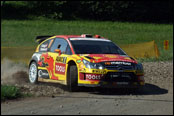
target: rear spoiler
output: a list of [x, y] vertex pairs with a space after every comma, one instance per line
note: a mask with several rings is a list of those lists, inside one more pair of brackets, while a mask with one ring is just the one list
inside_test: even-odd
[[40, 43], [48, 38], [54, 36], [52, 35], [50, 36], [37, 36], [35, 40], [36, 40], [36, 43], [37, 41], [40, 45]]

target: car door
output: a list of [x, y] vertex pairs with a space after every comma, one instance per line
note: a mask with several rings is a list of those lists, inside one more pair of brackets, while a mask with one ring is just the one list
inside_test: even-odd
[[48, 55], [48, 51], [50, 46], [53, 41], [53, 39], [50, 39], [42, 43], [39, 47], [39, 52], [35, 53], [35, 56], [38, 62], [37, 61], [38, 65], [38, 73], [39, 77], [49, 78], [49, 73], [51, 72], [50, 68], [51, 70], [51, 65], [54, 64], [50, 62], [50, 59], [47, 59], [51, 57]]
[[[68, 49], [69, 47], [68, 43], [65, 39], [61, 38], [55, 38], [55, 39], [51, 47], [50, 48], [49, 52], [50, 56], [52, 56], [54, 60], [53, 63], [53, 75], [52, 73], [53, 77], [50, 79], [62, 80], [62, 81], [66, 79], [66, 67], [67, 69], [66, 61], [67, 57], [71, 54], [71, 50], [70, 53]], [[60, 49], [61, 50], [61, 54], [60, 54], [57, 52], [55, 52], [56, 49]]]

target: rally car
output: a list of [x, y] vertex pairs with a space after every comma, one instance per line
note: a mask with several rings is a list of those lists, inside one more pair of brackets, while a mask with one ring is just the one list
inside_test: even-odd
[[77, 90], [78, 86], [95, 87], [118, 88], [137, 88], [141, 87], [145, 84], [144, 77], [144, 73], [142, 64], [137, 62], [134, 58], [128, 56], [123, 50], [110, 40], [105, 38], [98, 35], [83, 34], [81, 35], [71, 35], [41, 36], [37, 36], [36, 40], [39, 44], [29, 63], [29, 79], [30, 83], [34, 84], [39, 81], [50, 82], [55, 82], [67, 85], [70, 91], [74, 91]]

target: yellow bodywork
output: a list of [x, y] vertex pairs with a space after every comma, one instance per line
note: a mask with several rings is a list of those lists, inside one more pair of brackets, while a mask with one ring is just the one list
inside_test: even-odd
[[[62, 63], [61, 58], [67, 57], [65, 58], [67, 58], [66, 63], [65, 75], [61, 74], [56, 74], [55, 72], [55, 68], [54, 68], [53, 68], [54, 75], [60, 78], [58, 79], [60, 80], [55, 80], [51, 79], [52, 73], [48, 71], [46, 67], [38, 67], [38, 69], [42, 69], [47, 70], [50, 76], [50, 79], [47, 79], [39, 78], [39, 81], [49, 82], [53, 82], [60, 83], [66, 85], [67, 85], [67, 77], [68, 69], [67, 71], [69, 64], [67, 64], [71, 61], [74, 61], [76, 64], [78, 71], [78, 74], [80, 73], [79, 72], [82, 73], [100, 74], [107, 74], [109, 72], [119, 72], [119, 70], [115, 70], [99, 69], [90, 69], [86, 68], [82, 61], [81, 60], [82, 58], [88, 61], [90, 60], [85, 57], [84, 56], [80, 57], [77, 55], [68, 55], [62, 54], [59, 56], [58, 57], [58, 53], [54, 53], [48, 52], [48, 55], [52, 56], [54, 61], [53, 66], [53, 67], [55, 67], [55, 62]], [[86, 80], [80, 80], [80, 76], [79, 74], [78, 77], [78, 84], [99, 84], [99, 81], [94, 81], [90, 80], [92, 81]], [[135, 70], [126, 70], [123, 72], [132, 72], [136, 74], [137, 75], [143, 75], [143, 72], [139, 72]], [[59, 61], [55, 60], [59, 58], [60, 59]]]
[[[80, 56], [75, 54], [71, 55], [63, 54], [59, 55], [59, 53], [47, 52], [48, 56], [52, 57], [53, 59], [53, 73], [50, 71], [49, 71], [47, 67], [39, 67], [38, 65], [38, 69], [47, 70], [50, 79], [45, 79], [38, 77], [38, 79], [39, 81], [50, 82], [60, 83], [66, 85], [67, 85], [67, 77], [69, 62], [73, 61], [76, 64], [78, 72], [78, 84], [91, 84], [96, 85], [100, 83], [100, 81], [86, 80], [80, 80], [80, 76], [79, 73], [98, 74], [107, 74], [109, 72], [119, 72], [119, 70], [109, 70], [105, 68], [106, 69], [90, 69], [86, 68], [84, 64], [83, 63], [82, 59], [84, 59], [88, 61], [91, 61], [87, 58], [83, 56], [87, 56], [85, 55]], [[54, 72], [56, 72], [55, 65], [56, 63], [60, 63], [65, 64], [65, 74], [58, 74]], [[126, 70], [123, 72], [132, 72], [136, 74], [137, 75], [143, 75], [143, 73], [142, 71], [130, 70]], [[41, 44], [36, 48], [36, 52], [38, 52]], [[52, 77], [53, 75], [59, 79], [52, 79]], [[100, 57], [93, 57], [96, 59], [100, 59]], [[64, 58], [66, 58], [66, 61], [64, 61]], [[54, 36], [49, 39], [56, 37]], [[112, 54], [110, 57], [113, 58]], [[52, 42], [50, 42], [49, 47]], [[42, 44], [44, 42], [43, 40]], [[131, 58], [126, 58], [129, 59]], [[141, 84], [143, 85], [142, 82]]]

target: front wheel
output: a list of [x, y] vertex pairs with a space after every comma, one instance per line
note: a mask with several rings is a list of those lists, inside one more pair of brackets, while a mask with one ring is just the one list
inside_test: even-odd
[[38, 82], [38, 74], [37, 73], [38, 71], [36, 62], [32, 62], [29, 68], [29, 79], [30, 83], [35, 84]]
[[78, 81], [77, 83], [78, 79], [78, 73], [76, 65], [71, 65], [69, 68], [69, 75], [67, 79], [68, 89], [71, 93], [72, 92], [77, 91], [77, 87]]

